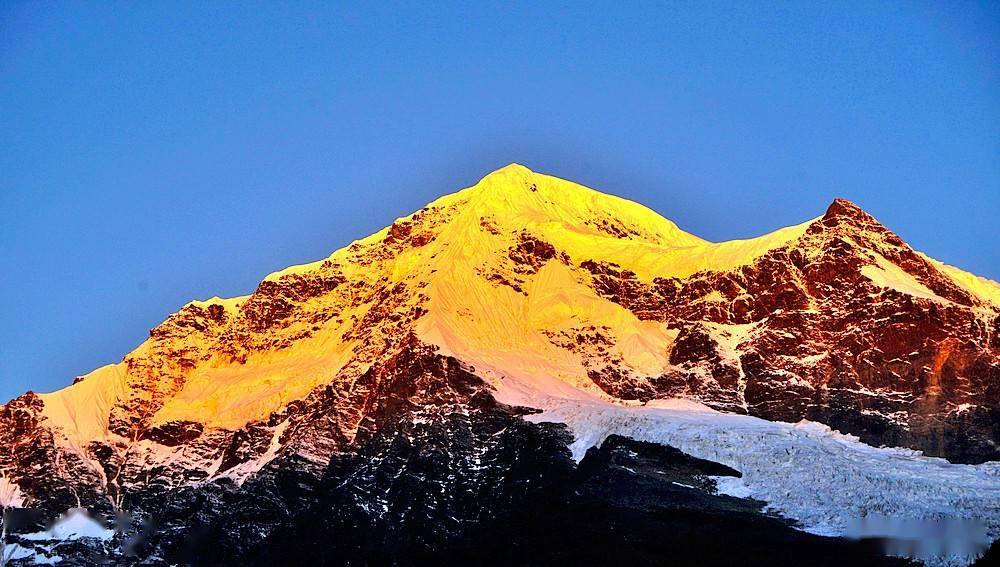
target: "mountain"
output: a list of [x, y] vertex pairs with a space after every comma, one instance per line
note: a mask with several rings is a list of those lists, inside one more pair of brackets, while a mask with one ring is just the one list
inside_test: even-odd
[[[305, 561], [312, 563], [478, 561], [517, 563], [577, 546], [566, 562], [624, 545], [612, 534], [553, 511], [575, 509], [633, 529], [633, 561], [648, 562], [672, 546], [696, 541], [702, 561], [726, 563], [740, 547], [711, 536], [733, 531], [787, 549], [762, 563], [891, 561], [846, 538], [852, 523], [877, 511], [917, 520], [959, 518], [979, 521], [987, 541], [1000, 536], [1000, 306], [1000, 285], [937, 262], [915, 251], [861, 208], [838, 198], [821, 217], [753, 239], [718, 243], [702, 240], [641, 205], [512, 164], [321, 260], [272, 273], [249, 296], [190, 302], [151, 331], [149, 338], [120, 362], [97, 369], [56, 393], [27, 393], [0, 407], [0, 479], [49, 518], [69, 508], [87, 508], [99, 518], [132, 517], [132, 524], [63, 559], [210, 564]], [[53, 557], [53, 544], [41, 536], [15, 543], [23, 561]], [[699, 534], [662, 538], [649, 535], [691, 523], [709, 526]], [[525, 543], [497, 554], [511, 538]]]

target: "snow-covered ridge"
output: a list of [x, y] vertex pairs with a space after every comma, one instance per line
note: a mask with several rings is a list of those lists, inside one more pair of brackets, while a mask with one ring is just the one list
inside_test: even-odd
[[[541, 288], [558, 285], [564, 292], [543, 307], [534, 288], [527, 298], [482, 278], [504, 270], [496, 262], [513, 245], [517, 231], [527, 230], [564, 252], [575, 262], [594, 259], [612, 261], [646, 277], [683, 276], [699, 270], [727, 268], [744, 263], [800, 235], [808, 223], [749, 240], [711, 244], [679, 229], [675, 224], [642, 205], [512, 164], [485, 177], [477, 185], [431, 202], [424, 210], [452, 212], [430, 245], [408, 249], [388, 262], [373, 265], [356, 256], [356, 250], [380, 246], [393, 227], [388, 227], [337, 251], [325, 259], [268, 274], [265, 281], [318, 272], [324, 263], [334, 263], [350, 281], [419, 282], [430, 287], [431, 314], [421, 322], [422, 336], [460, 354], [497, 350], [479, 338], [495, 344], [497, 327], [511, 331], [502, 341], [523, 359], [549, 359], [560, 354], [535, 329], [553, 324], [566, 317], [622, 322], [624, 335], [655, 337], [663, 334], [584, 288], [577, 276], [548, 266], [536, 281]], [[302, 340], [287, 352], [254, 355], [253, 363], [231, 364], [217, 357], [194, 370], [186, 388], [164, 404], [159, 421], [179, 419], [203, 421], [232, 429], [269, 414], [288, 402], [305, 395], [316, 383], [312, 377], [319, 366], [332, 373], [342, 366], [354, 345], [341, 337], [344, 328], [323, 330], [323, 340]], [[119, 364], [95, 370], [77, 384], [44, 396], [49, 424], [62, 428], [71, 438], [100, 439], [107, 428], [107, 406], [118, 402], [130, 379], [119, 374], [127, 371]], [[190, 302], [190, 306], [205, 309], [217, 304], [234, 317], [250, 296]], [[650, 373], [661, 370], [664, 362], [634, 362]], [[483, 233], [482, 223], [491, 222], [503, 233], [494, 237]], [[559, 374], [578, 374], [579, 365], [568, 360]], [[149, 340], [125, 358], [143, 356]], [[274, 388], [276, 376], [285, 376], [280, 396]], [[335, 298], [324, 298], [314, 306], [318, 309]], [[411, 223], [416, 214], [396, 221]], [[524, 321], [525, 310], [532, 312], [531, 321]], [[476, 312], [480, 317], [466, 318], [465, 312]], [[667, 339], [652, 339], [652, 347]]]

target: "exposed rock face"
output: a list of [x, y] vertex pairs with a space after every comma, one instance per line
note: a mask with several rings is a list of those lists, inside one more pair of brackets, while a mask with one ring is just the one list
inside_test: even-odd
[[[663, 376], [622, 389], [603, 387], [617, 397], [639, 399], [688, 395], [721, 409], [746, 412], [772, 420], [793, 421], [804, 418], [824, 422], [875, 445], [908, 446], [963, 463], [1000, 459], [1000, 353], [994, 345], [997, 330], [990, 325], [991, 308], [964, 290], [869, 215], [850, 203], [839, 199], [801, 237], [733, 271], [702, 271], [681, 282], [640, 282], [630, 273], [612, 266], [587, 263], [595, 290], [644, 318], [661, 320], [680, 331], [669, 356], [675, 368]], [[903, 290], [879, 284], [878, 275], [906, 286]]]
[[[738, 559], [749, 565], [851, 564], [890, 565], [907, 563], [881, 556], [875, 546], [815, 536], [794, 530], [787, 521], [762, 513], [763, 503], [715, 494], [715, 476], [740, 476], [729, 467], [689, 456], [675, 449], [614, 436], [590, 451], [577, 467], [566, 448], [572, 437], [563, 425], [527, 423], [519, 417], [528, 410], [496, 403], [488, 385], [453, 359], [437, 355], [426, 347], [411, 345], [367, 376], [373, 395], [355, 440], [332, 453], [328, 467], [320, 473], [293, 456], [272, 461], [241, 486], [226, 479], [167, 493], [149, 489], [132, 494], [125, 507], [142, 513], [142, 521], [122, 535], [128, 553], [105, 554], [108, 560], [122, 562], [265, 565], [282, 564], [528, 564], [603, 564], [615, 558], [635, 564], [657, 563], [666, 553], [679, 562], [724, 565]], [[746, 539], [727, 541], [734, 532]], [[96, 550], [84, 547], [89, 558]]]
[[[102, 483], [98, 472], [75, 454], [63, 450], [58, 446], [54, 433], [41, 424], [40, 411], [44, 404], [35, 393], [29, 392], [0, 408], [0, 422], [4, 423], [0, 431], [0, 465], [11, 479], [28, 495], [44, 495], [46, 502], [50, 502], [54, 509], [65, 509], [78, 504], [80, 497], [94, 501], [101, 499]], [[53, 474], [53, 468], [58, 463], [64, 474]]]
[[[542, 542], [503, 551], [512, 521], [537, 538], [545, 517], [566, 526], [564, 544], [580, 545], [566, 560], [591, 559], [599, 546], [641, 541], [632, 559], [641, 562], [694, 536], [659, 539], [652, 534], [695, 520], [722, 531], [731, 526], [809, 554], [825, 548], [842, 562], [875, 560], [859, 547], [803, 535], [744, 501], [711, 495], [709, 464], [619, 439], [575, 465], [568, 455], [573, 433], [557, 425], [527, 423], [531, 391], [601, 397], [610, 402], [686, 397], [721, 410], [786, 421], [814, 419], [875, 444], [912, 447], [962, 463], [1000, 459], [1000, 285], [928, 260], [854, 204], [839, 199], [817, 220], [747, 241], [709, 244], [636, 204], [512, 165], [316, 262], [275, 272], [246, 297], [191, 302], [150, 332], [150, 337], [120, 363], [100, 368], [57, 393], [24, 395], [0, 407], [0, 476], [15, 484], [49, 516], [78, 505], [109, 518], [126, 511], [138, 520], [105, 550], [119, 560], [265, 563], [277, 553], [319, 563], [333, 535], [354, 526], [352, 541], [338, 543], [339, 560], [387, 561], [405, 550], [416, 562], [446, 560], [526, 562], [532, 549], [558, 551]], [[701, 488], [693, 497], [643, 472], [637, 480], [621, 473], [632, 451], [640, 455], [628, 468], [660, 466], [673, 481]], [[610, 522], [637, 521], [633, 535], [601, 534], [560, 509]], [[703, 538], [706, 561], [725, 562], [733, 548], [714, 548]], [[773, 563], [803, 558], [795, 552], [776, 557], [761, 553]]]

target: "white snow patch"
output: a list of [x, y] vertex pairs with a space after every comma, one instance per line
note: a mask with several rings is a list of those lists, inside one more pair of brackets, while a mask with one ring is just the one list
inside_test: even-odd
[[34, 565], [53, 565], [62, 561], [64, 557], [57, 555], [48, 556], [33, 549], [16, 544], [7, 544], [0, 547], [0, 557], [2, 557], [0, 564], [5, 565], [11, 561], [31, 558]]
[[3, 561], [0, 563], [5, 564], [10, 561], [27, 558], [35, 554], [35, 552], [31, 549], [23, 547], [17, 544], [9, 544], [0, 546], [0, 551]]
[[726, 299], [719, 290], [713, 290], [705, 295], [695, 300], [694, 303], [715, 302], [722, 302], [726, 301]]
[[742, 478], [727, 476], [710, 476], [709, 478], [715, 481], [717, 491], [719, 494], [742, 498], [747, 498], [751, 497], [753, 493], [751, 489], [745, 485]]
[[20, 489], [20, 486], [12, 482], [5, 476], [0, 475], [0, 508], [19, 508], [24, 506], [27, 498]]
[[809, 365], [814, 364], [826, 358], [829, 354], [829, 351], [820, 353], [804, 356], [798, 358], [799, 363], [805, 365]]
[[861, 274], [868, 278], [881, 287], [895, 290], [915, 297], [927, 299], [944, 303], [949, 303], [947, 300], [937, 295], [914, 277], [892, 262], [880, 255], [875, 255], [876, 265], [866, 265], [861, 268]]
[[57, 540], [61, 541], [74, 540], [82, 538], [94, 538], [104, 540], [110, 539], [114, 535], [114, 531], [104, 527], [90, 516], [86, 510], [81, 508], [69, 509], [66, 515], [59, 518], [49, 530], [23, 535], [23, 539], [31, 541], [38, 541]]
[[49, 556], [36, 553], [32, 560], [35, 565], [55, 565], [63, 561], [63, 557], [59, 555], [55, 555]]
[[260, 457], [240, 464], [226, 471], [220, 476], [232, 478], [237, 484], [241, 485], [251, 476], [262, 469], [266, 465], [277, 457], [282, 447], [280, 440], [285, 431], [291, 422], [287, 419], [273, 428], [272, 435], [268, 448]]

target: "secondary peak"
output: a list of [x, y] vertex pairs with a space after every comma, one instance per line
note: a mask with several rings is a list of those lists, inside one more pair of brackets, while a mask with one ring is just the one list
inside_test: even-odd
[[846, 199], [840, 198], [836, 198], [829, 206], [824, 216], [828, 218], [835, 217], [856, 217], [861, 215], [868, 216], [858, 205]]

